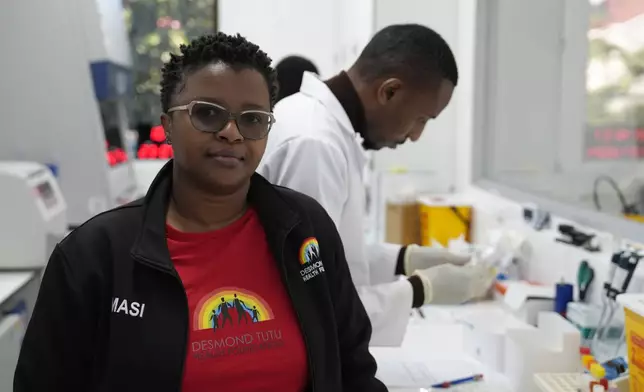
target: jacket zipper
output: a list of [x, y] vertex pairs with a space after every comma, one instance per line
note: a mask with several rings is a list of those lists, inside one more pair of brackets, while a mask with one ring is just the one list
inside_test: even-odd
[[[311, 377], [311, 386], [312, 384], [311, 392], [315, 392], [315, 374], [310, 345], [302, 319], [297, 306], [294, 306], [294, 309], [299, 322], [303, 337], [307, 353], [307, 361], [309, 366]], [[284, 237], [282, 245], [282, 261], [280, 264], [285, 283], [289, 296], [292, 301], [294, 297], [289, 283], [288, 275], [285, 263], [284, 264], [285, 256], [284, 251], [286, 243], [286, 239], [293, 229], [295, 227], [290, 228]]]
[[[181, 280], [177, 273], [172, 273], [167, 270], [153, 265], [144, 258], [138, 255], [134, 257], [147, 266], [158, 271], [171, 275], [177, 280], [182, 289], [183, 297], [186, 310], [188, 314], [186, 319], [190, 318], [189, 317], [189, 305], [186, 293]], [[185, 372], [185, 364], [187, 352], [187, 343], [189, 339], [189, 322], [185, 327], [184, 342], [182, 350], [181, 367], [181, 375], [178, 386], [177, 391], [181, 392], [182, 385]]]
[[178, 282], [182, 290], [186, 312], [186, 319], [189, 322], [185, 326], [184, 340], [182, 357], [181, 362], [181, 376], [179, 381], [178, 392], [181, 392], [183, 380], [185, 373], [185, 366], [187, 351], [187, 345], [189, 338], [189, 325], [190, 311], [189, 304], [186, 292], [181, 279], [176, 272], [172, 274]]

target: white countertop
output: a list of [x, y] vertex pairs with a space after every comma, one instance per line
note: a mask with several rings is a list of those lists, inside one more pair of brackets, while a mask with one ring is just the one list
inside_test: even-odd
[[0, 272], [0, 305], [6, 301], [13, 295], [30, 281], [35, 276], [35, 272], [31, 271], [27, 272]]
[[[494, 303], [487, 302], [478, 304], [455, 307], [426, 307], [422, 309], [425, 317], [424, 319], [416, 315], [411, 319], [406, 336], [401, 347], [374, 347], [370, 349], [377, 361], [403, 358], [407, 361], [422, 362], [429, 366], [439, 361], [462, 361], [485, 376], [485, 390], [500, 392], [513, 392], [507, 379], [502, 375], [491, 371], [479, 362], [465, 354], [463, 347], [463, 326], [455, 322], [455, 316], [461, 312], [481, 308], [494, 308], [499, 306]], [[418, 392], [418, 389], [398, 389], [389, 387], [390, 392]], [[452, 387], [450, 391], [459, 391], [474, 390], [471, 385], [461, 387]]]

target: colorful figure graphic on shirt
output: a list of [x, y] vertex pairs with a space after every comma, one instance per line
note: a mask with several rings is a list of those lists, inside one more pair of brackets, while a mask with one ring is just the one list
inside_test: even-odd
[[[192, 325], [194, 330], [205, 330], [220, 331], [225, 325], [226, 329], [233, 326], [246, 326], [250, 327], [254, 324], [271, 320], [275, 318], [272, 310], [269, 304], [262, 298], [254, 292], [236, 287], [225, 287], [216, 290], [204, 296], [197, 305], [194, 312]], [[238, 324], [234, 324], [233, 318], [238, 318]]]
[[246, 307], [246, 306], [244, 302], [240, 300], [237, 296], [237, 294], [234, 294], [233, 305], [237, 312], [238, 316], [238, 324], [241, 324], [242, 317], [245, 321], [247, 325], [248, 323], [250, 318], [248, 312], [251, 310]]
[[213, 331], [216, 331], [218, 327], [218, 317], [216, 313], [216, 310], [213, 309], [211, 313], [211, 315], [210, 320], [212, 321], [212, 325]]
[[221, 304], [220, 304], [218, 309], [220, 314], [222, 318], [222, 322], [221, 326], [222, 328], [225, 326], [226, 320], [230, 320], [231, 327], [233, 325], [233, 321], [231, 316], [229, 312], [229, 307], [230, 305], [226, 302], [224, 297], [221, 297]]
[[317, 247], [312, 246], [308, 248], [310, 262], [315, 262], [319, 260], [318, 250]]
[[319, 247], [317, 239], [312, 237], [305, 240], [302, 245], [300, 249], [299, 256], [301, 265], [305, 265], [311, 263], [315, 263], [320, 261]]

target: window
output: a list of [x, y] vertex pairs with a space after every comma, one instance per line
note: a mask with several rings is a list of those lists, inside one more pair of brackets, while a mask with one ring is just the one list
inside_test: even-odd
[[606, 224], [597, 224], [591, 219], [608, 217], [612, 223], [641, 221], [640, 215], [644, 215], [644, 2], [640, 0], [579, 0], [563, 2], [559, 0], [521, 0], [510, 2], [495, 0], [485, 4], [486, 10], [478, 23], [486, 23], [486, 53], [482, 55], [485, 81], [479, 101], [481, 127], [475, 135], [475, 161], [480, 165], [473, 170], [483, 186], [495, 188], [523, 201], [538, 201], [563, 216], [574, 210], [574, 219], [603, 228]]
[[[624, 201], [619, 201], [619, 205], [605, 210], [610, 213], [644, 214], [644, 172], [641, 167], [644, 157], [644, 2], [636, 0], [591, 0], [590, 26], [588, 34], [589, 45], [586, 75], [587, 106], [586, 127], [584, 135], [584, 160], [588, 162], [596, 162], [598, 166], [614, 167], [614, 170], [606, 170], [597, 177], [597, 188], [603, 184], [610, 186], [606, 191], [600, 191], [595, 204], [595, 208], [604, 210], [602, 198], [608, 197], [612, 187], [614, 192], [613, 197], [623, 192]], [[622, 161], [624, 165], [613, 165]]]
[[124, 0], [126, 19], [133, 56], [133, 75], [135, 87], [135, 96], [130, 115], [140, 134], [140, 143], [148, 140], [150, 128], [158, 124], [161, 111], [159, 99], [160, 93], [161, 70], [163, 63], [169, 59], [171, 53], [176, 53], [181, 45], [198, 36], [216, 31], [216, 23], [217, 5], [215, 0]]

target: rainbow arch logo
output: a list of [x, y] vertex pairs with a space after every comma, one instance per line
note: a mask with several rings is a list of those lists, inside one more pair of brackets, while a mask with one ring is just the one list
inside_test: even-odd
[[201, 301], [197, 304], [193, 317], [193, 330], [215, 330], [228, 328], [246, 324], [258, 323], [274, 319], [274, 314], [270, 306], [265, 300], [255, 293], [244, 289], [233, 287], [226, 287], [214, 291], [203, 297]]
[[320, 260], [319, 249], [319, 245], [317, 239], [314, 237], [308, 237], [303, 243], [300, 248], [299, 255], [300, 264], [304, 266], [304, 265], [316, 262]]

